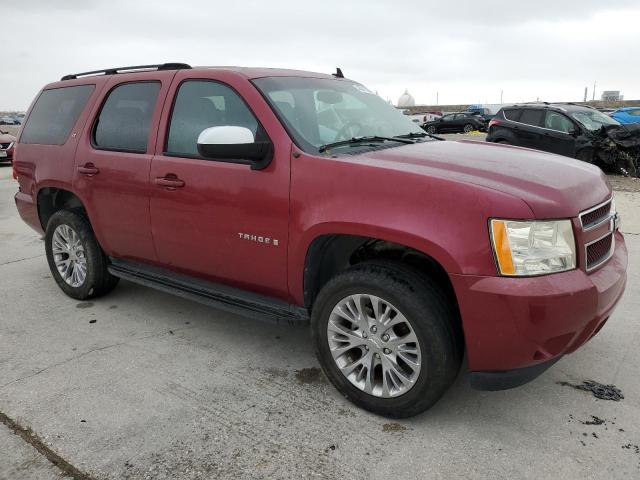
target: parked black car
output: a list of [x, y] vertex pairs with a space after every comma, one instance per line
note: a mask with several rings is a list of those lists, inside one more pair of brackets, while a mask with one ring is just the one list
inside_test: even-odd
[[640, 154], [640, 127], [624, 126], [612, 118], [594, 108], [573, 104], [532, 103], [503, 107], [489, 123], [486, 141], [526, 147], [558, 154], [597, 164], [601, 166], [609, 165], [625, 173], [635, 175]]
[[421, 127], [429, 133], [452, 133], [461, 132], [468, 133], [475, 130], [484, 131], [486, 128], [486, 123], [482, 117], [471, 112], [458, 112], [446, 114], [440, 119], [424, 123]]

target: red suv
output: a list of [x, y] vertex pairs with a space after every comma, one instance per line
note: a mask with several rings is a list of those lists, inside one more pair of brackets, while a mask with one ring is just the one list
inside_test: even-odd
[[14, 163], [20, 187], [15, 200], [22, 219], [44, 235], [47, 260], [57, 284], [70, 297], [83, 300], [106, 294], [123, 278], [232, 311], [291, 324], [310, 321], [317, 355], [326, 375], [342, 394], [366, 409], [394, 418], [415, 415], [434, 404], [455, 379], [466, 351], [473, 387], [490, 390], [511, 388], [532, 380], [564, 355], [579, 348], [602, 328], [622, 295], [626, 281], [627, 251], [620, 231], [610, 186], [598, 168], [572, 159], [509, 146], [436, 140], [364, 86], [337, 75], [258, 68], [193, 68], [179, 63], [74, 74], [43, 88], [31, 107], [19, 138]]

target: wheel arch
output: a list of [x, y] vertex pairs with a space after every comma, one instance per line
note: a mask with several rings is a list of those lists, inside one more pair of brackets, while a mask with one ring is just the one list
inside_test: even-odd
[[41, 227], [45, 231], [50, 218], [54, 214], [59, 210], [68, 209], [81, 209], [86, 215], [86, 209], [81, 199], [75, 194], [67, 189], [55, 186], [44, 186], [38, 190], [36, 199], [38, 215]]
[[325, 233], [314, 238], [309, 245], [306, 252], [303, 276], [303, 287], [304, 303], [307, 308], [312, 308], [314, 301], [322, 287], [335, 275], [354, 265], [370, 260], [379, 259], [391, 260], [408, 265], [436, 281], [442, 288], [443, 292], [454, 304], [457, 310], [457, 300], [453, 286], [443, 263], [432, 255], [407, 244], [364, 235], [358, 235], [343, 233]]

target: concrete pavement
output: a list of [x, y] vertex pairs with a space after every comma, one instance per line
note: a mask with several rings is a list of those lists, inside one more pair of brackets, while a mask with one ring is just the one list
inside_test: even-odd
[[[16, 185], [10, 178], [10, 167], [0, 166], [0, 412], [21, 426], [33, 430], [44, 446], [92, 479], [167, 479], [310, 478], [343, 479], [562, 478], [566, 479], [639, 478], [640, 472], [640, 389], [640, 335], [638, 325], [640, 281], [640, 193], [617, 193], [631, 259], [628, 289], [617, 311], [596, 338], [532, 383], [518, 389], [493, 393], [472, 391], [464, 373], [436, 407], [416, 418], [395, 422], [361, 411], [339, 395], [325, 380], [314, 357], [307, 328], [262, 324], [123, 281], [111, 295], [91, 302], [77, 302], [63, 295], [50, 276], [40, 238], [19, 220], [12, 200]], [[64, 473], [0, 423], [0, 478], [56, 478]], [[626, 397], [620, 402], [598, 400], [588, 393], [562, 386], [558, 382], [580, 383], [589, 379], [618, 386]]]

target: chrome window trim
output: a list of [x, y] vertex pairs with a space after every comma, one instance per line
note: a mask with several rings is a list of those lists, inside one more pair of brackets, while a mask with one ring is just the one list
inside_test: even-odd
[[[602, 236], [597, 239], [585, 244], [584, 248], [585, 258], [585, 269], [587, 273], [589, 273], [601, 266], [609, 260], [613, 255], [615, 248], [615, 236], [614, 231], [609, 231], [608, 233]], [[608, 236], [612, 237], [610, 250], [609, 250], [608, 254], [595, 264], [591, 266], [588, 265], [587, 252], [588, 247], [593, 244], [606, 238]]]
[[583, 221], [583, 216], [588, 214], [604, 206], [608, 203], [610, 204], [613, 200], [613, 197], [608, 197], [610, 198], [584, 211], [580, 212], [579, 216], [579, 220], [583, 231], [585, 232], [590, 231], [600, 226], [607, 221], [611, 220], [615, 214], [611, 213], [611, 212], [596, 223], [585, 228]]
[[[506, 116], [504, 110], [503, 111], [503, 118], [508, 121], [512, 123], [540, 129], [558, 133], [562, 133], [566, 135], [571, 136], [569, 133], [562, 131], [548, 128], [540, 126], [528, 124], [521, 122], [509, 119]], [[547, 110], [546, 109], [542, 109], [545, 115]], [[570, 119], [574, 124], [577, 123]], [[554, 110], [548, 110], [554, 112], [556, 111]], [[569, 118], [568, 115], [567, 118]]]

